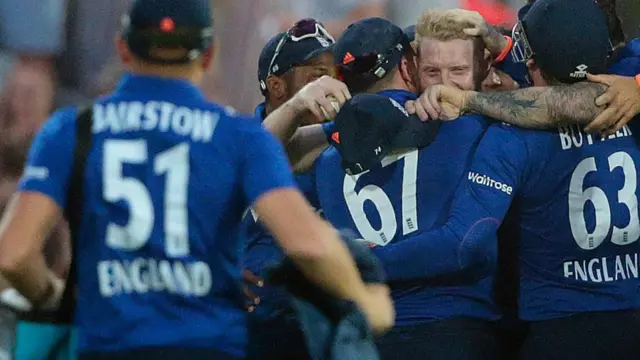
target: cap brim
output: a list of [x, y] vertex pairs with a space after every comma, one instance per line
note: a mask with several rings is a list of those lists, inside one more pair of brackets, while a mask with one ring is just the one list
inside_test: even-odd
[[334, 43], [327, 46], [323, 46], [320, 41], [314, 38], [310, 38], [297, 42], [290, 42], [285, 45], [284, 48], [278, 56], [278, 62], [283, 70], [290, 65], [300, 65], [318, 56], [327, 51], [333, 50]]
[[305, 57], [303, 61], [308, 61], [324, 53], [329, 51], [333, 51], [335, 44], [332, 44], [327, 47], [322, 47], [315, 50], [311, 52]]

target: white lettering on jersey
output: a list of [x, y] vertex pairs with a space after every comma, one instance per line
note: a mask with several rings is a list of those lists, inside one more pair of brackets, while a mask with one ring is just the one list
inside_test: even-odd
[[501, 191], [509, 195], [511, 195], [513, 191], [513, 188], [507, 184], [502, 183], [493, 179], [486, 175], [482, 175], [471, 171], [468, 174], [468, 180], [474, 183], [496, 189]]
[[211, 270], [205, 262], [197, 262], [187, 263], [179, 261], [150, 259], [144, 258], [136, 258], [131, 261], [110, 260], [98, 262], [97, 269], [100, 293], [104, 297], [111, 297], [123, 294], [157, 292], [166, 292], [188, 296], [201, 297], [208, 295], [211, 290], [212, 284]]
[[133, 101], [116, 103], [100, 104], [93, 105], [93, 134], [108, 131], [115, 134], [124, 132], [141, 131], [157, 131], [166, 132], [170, 131], [181, 136], [189, 137], [196, 142], [210, 142], [220, 117], [220, 113], [196, 109], [191, 109], [186, 107], [178, 106], [168, 102], [160, 102], [150, 101], [145, 103]]
[[[361, 176], [365, 174], [351, 175], [346, 174], [343, 183], [343, 195], [349, 212], [362, 241], [377, 245], [385, 246], [397, 235], [398, 225], [395, 214], [399, 210], [402, 223], [402, 235], [407, 235], [418, 230], [417, 201], [417, 188], [418, 150], [414, 149], [409, 152], [387, 156], [381, 162], [382, 167], [388, 166], [402, 159], [404, 163], [402, 175], [402, 193], [401, 209], [394, 208], [393, 203], [383, 188], [374, 184], [359, 184], [363, 187], [356, 192], [356, 185]], [[374, 228], [365, 212], [364, 207], [367, 202], [372, 204], [378, 213], [381, 224], [380, 228]]]
[[25, 168], [23, 175], [23, 179], [27, 179], [44, 180], [48, 179], [49, 175], [49, 169], [45, 167], [44, 167], [29, 166]]
[[[595, 157], [589, 157], [582, 160], [576, 167], [572, 173], [568, 191], [568, 197], [569, 221], [573, 237], [579, 247], [584, 250], [593, 250], [600, 246], [610, 234], [610, 241], [614, 244], [624, 246], [636, 242], [640, 237], [640, 221], [638, 215], [638, 200], [636, 195], [637, 187], [637, 170], [632, 156], [625, 152], [620, 151], [612, 154], [607, 157], [608, 168], [598, 169]], [[609, 199], [601, 187], [608, 181], [614, 181], [613, 175], [607, 177], [603, 172], [614, 173], [619, 167], [624, 178], [623, 186], [617, 192], [615, 198]], [[625, 225], [612, 223], [612, 215], [617, 211], [628, 211], [629, 219]], [[587, 226], [585, 211], [587, 203], [591, 203], [595, 216], [595, 226]], [[585, 188], [585, 180], [591, 173], [601, 172], [599, 179], [604, 183], [596, 184]]]
[[580, 281], [600, 283], [603, 282], [611, 282], [630, 279], [639, 279], [638, 265], [639, 253], [632, 253], [634, 254], [618, 255], [611, 257], [593, 258], [585, 260], [564, 262], [563, 266], [564, 272], [564, 277]]
[[[583, 132], [580, 126], [576, 125], [558, 126], [558, 132], [562, 150], [569, 150], [575, 148], [580, 148], [584, 146], [596, 144], [598, 143], [598, 138], [588, 133]], [[632, 136], [632, 133], [629, 127], [625, 124], [621, 129], [607, 137], [600, 138], [600, 141], [610, 140], [623, 137]]]

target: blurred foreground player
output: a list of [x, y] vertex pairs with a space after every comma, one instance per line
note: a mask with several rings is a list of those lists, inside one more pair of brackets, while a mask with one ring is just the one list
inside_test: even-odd
[[[240, 285], [240, 248], [238, 232], [242, 214], [250, 205], [305, 275], [335, 296], [355, 301], [366, 315], [372, 328], [381, 332], [393, 323], [393, 309], [385, 286], [365, 287], [348, 251], [333, 229], [317, 217], [296, 188], [281, 147], [255, 121], [234, 115], [232, 110], [207, 102], [196, 86], [213, 57], [211, 18], [208, 0], [137, 0], [125, 20], [123, 32], [116, 40], [119, 54], [131, 73], [124, 76], [118, 90], [94, 104], [91, 113], [72, 109], [60, 111], [47, 122], [33, 144], [25, 173], [0, 226], [0, 271], [37, 309], [55, 309], [64, 284], [44, 266], [41, 243], [66, 208], [81, 196], [82, 218], [76, 232], [76, 277], [78, 298], [74, 321], [79, 329], [79, 359], [242, 359], [246, 357], [247, 329]], [[92, 133], [83, 173], [73, 177], [74, 146], [85, 128]], [[82, 189], [68, 187], [81, 177]]]

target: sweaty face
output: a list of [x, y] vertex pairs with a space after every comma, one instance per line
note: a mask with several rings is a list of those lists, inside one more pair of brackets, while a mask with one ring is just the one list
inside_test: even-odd
[[[307, 84], [325, 75], [333, 75], [334, 71], [333, 56], [331, 52], [327, 51], [301, 65], [296, 66], [284, 77], [287, 84], [288, 98], [290, 98]], [[312, 113], [308, 113], [302, 120], [302, 125], [307, 125], [325, 121], [325, 119], [315, 119], [315, 117]]]
[[420, 42], [419, 65], [420, 84], [423, 90], [430, 85], [443, 84], [453, 86], [463, 90], [477, 90], [480, 84], [479, 80], [480, 65], [477, 63], [475, 53], [475, 43], [471, 40], [465, 40], [459, 39], [447, 41], [441, 41], [430, 38], [422, 38]]

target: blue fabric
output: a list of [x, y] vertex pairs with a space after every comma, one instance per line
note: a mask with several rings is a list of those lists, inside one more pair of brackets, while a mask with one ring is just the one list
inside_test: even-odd
[[[640, 307], [637, 261], [640, 251], [640, 226], [637, 213], [637, 172], [635, 163], [640, 162], [640, 152], [628, 126], [603, 141], [572, 127], [546, 132], [525, 130], [502, 124], [494, 124], [488, 129], [477, 150], [468, 174], [456, 194], [449, 219], [445, 226], [466, 229], [474, 232], [474, 237], [461, 239], [464, 249], [480, 249], [495, 241], [497, 226], [476, 227], [479, 222], [501, 223], [513, 200], [517, 198], [520, 217], [519, 227], [520, 315], [525, 320], [540, 320], [563, 317], [582, 312], [621, 310]], [[437, 231], [427, 235], [434, 240], [442, 235]]]
[[496, 64], [495, 63], [496, 68], [500, 69], [512, 77], [513, 80], [517, 82], [520, 88], [525, 88], [531, 86], [531, 83], [529, 77], [528, 70], [525, 63], [519, 62], [514, 61], [513, 56], [511, 50], [505, 58], [504, 60]]
[[[422, 233], [445, 223], [458, 184], [465, 175], [473, 153], [489, 122], [484, 117], [472, 115], [462, 117], [455, 121], [443, 123], [434, 142], [426, 148], [388, 157], [382, 163], [382, 167], [354, 176], [346, 175], [341, 166], [341, 158], [337, 150], [330, 146], [315, 163], [313, 171], [320, 204], [326, 218], [337, 228], [350, 229], [368, 242], [375, 244], [374, 253], [381, 258], [390, 280], [419, 280], [414, 275], [421, 277], [448, 275], [462, 270], [477, 271], [473, 269], [460, 267], [456, 256], [450, 256], [457, 248], [445, 247], [436, 250], [444, 252], [446, 257], [431, 253], [410, 254], [412, 261], [396, 261], [393, 256], [401, 256], [400, 251], [389, 257], [383, 255], [404, 243], [423, 242], [419, 239]], [[419, 282], [405, 285], [394, 283], [392, 294], [395, 302], [398, 327], [455, 317], [468, 317], [495, 319], [498, 315], [492, 300], [492, 277], [485, 271], [470, 285], [458, 283], [434, 286]], [[416, 95], [405, 91], [393, 90], [379, 93], [391, 97], [402, 105], [409, 99], [415, 99]], [[424, 269], [428, 269], [429, 275], [421, 274]]]
[[[83, 220], [79, 230], [78, 255], [78, 299], [75, 320], [78, 330], [79, 351], [118, 351], [158, 346], [210, 348], [235, 356], [244, 356], [247, 344], [246, 316], [240, 282], [242, 244], [238, 241], [242, 213], [264, 194], [278, 188], [291, 188], [295, 186], [288, 162], [279, 143], [254, 120], [233, 114], [227, 109], [208, 102], [197, 88], [186, 81], [131, 75], [126, 75], [114, 93], [97, 101], [94, 107], [92, 147], [87, 159], [83, 199]], [[70, 174], [75, 136], [75, 110], [65, 110], [55, 114], [43, 127], [34, 142], [19, 187], [21, 191], [35, 191], [49, 197], [63, 208]]]
[[609, 73], [624, 76], [635, 76], [640, 74], [640, 39], [633, 39], [621, 50], [617, 54], [616, 62], [609, 68]]
[[265, 103], [261, 103], [255, 108], [254, 112], [254, 116], [255, 118], [260, 120], [260, 122], [263, 122], [266, 117], [266, 107]]

